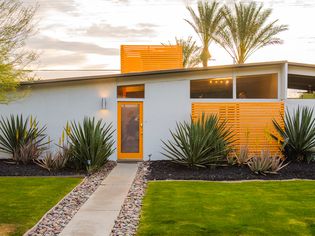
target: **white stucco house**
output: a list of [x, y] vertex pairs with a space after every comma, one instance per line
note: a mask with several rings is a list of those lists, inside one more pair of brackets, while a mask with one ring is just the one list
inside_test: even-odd
[[315, 65], [293, 63], [285, 61], [274, 62], [251, 63], [239, 65], [212, 66], [207, 68], [173, 69], [127, 73], [108, 75], [86, 76], [58, 79], [48, 79], [22, 83], [22, 87], [31, 86], [31, 94], [24, 99], [5, 105], [0, 105], [0, 115], [20, 114], [36, 116], [39, 122], [47, 125], [47, 132], [51, 139], [57, 142], [67, 121], [81, 121], [86, 116], [95, 117], [113, 125], [115, 129], [116, 152], [110, 158], [114, 160], [155, 160], [162, 159], [161, 150], [161, 141], [170, 138], [169, 130], [175, 128], [176, 122], [190, 119], [190, 116], [196, 117], [203, 113], [215, 113], [228, 120], [240, 137], [236, 146], [242, 143], [245, 131], [250, 133], [251, 141], [256, 148], [268, 145], [272, 148], [276, 145], [264, 138], [265, 129], [271, 128], [271, 119], [280, 117], [284, 109], [291, 110], [299, 105], [304, 106], [315, 107]]

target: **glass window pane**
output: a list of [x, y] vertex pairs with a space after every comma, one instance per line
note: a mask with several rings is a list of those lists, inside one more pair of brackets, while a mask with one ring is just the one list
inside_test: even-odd
[[214, 78], [198, 80], [191, 80], [190, 83], [190, 97], [193, 98], [212, 98], [217, 99], [222, 98], [220, 99], [229, 98], [233, 98], [233, 81], [231, 77], [227, 77], [229, 78]]
[[139, 151], [139, 119], [139, 104], [125, 104], [121, 106], [121, 152], [124, 153], [138, 153]]
[[311, 76], [298, 75], [294, 74], [289, 74], [288, 77], [288, 87], [287, 96], [288, 98], [303, 99], [315, 99], [315, 77]]
[[278, 92], [278, 75], [276, 74], [266, 74], [262, 75], [258, 75], [242, 76], [237, 77], [236, 86], [236, 92], [237, 98], [242, 99], [275, 99], [279, 96], [277, 96]]
[[117, 97], [120, 98], [144, 98], [144, 85], [129, 85], [127, 86], [118, 86], [117, 89]]

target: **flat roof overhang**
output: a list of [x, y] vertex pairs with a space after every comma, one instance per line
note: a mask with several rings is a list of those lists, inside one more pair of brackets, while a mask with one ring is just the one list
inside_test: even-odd
[[59, 83], [74, 82], [79, 82], [95, 80], [114, 79], [134, 77], [142, 77], [167, 74], [186, 73], [198, 72], [202, 72], [216, 70], [226, 70], [237, 69], [258, 67], [271, 66], [283, 65], [287, 63], [289, 66], [306, 67], [315, 69], [315, 65], [311, 64], [296, 63], [285, 61], [274, 61], [270, 62], [264, 62], [254, 63], [238, 64], [222, 65], [206, 67], [206, 68], [202, 67], [198, 68], [187, 68], [166, 70], [150, 71], [130, 73], [118, 74], [102, 75], [92, 76], [72, 77], [53, 79], [40, 80], [28, 81], [21, 82], [21, 85], [38, 85]]

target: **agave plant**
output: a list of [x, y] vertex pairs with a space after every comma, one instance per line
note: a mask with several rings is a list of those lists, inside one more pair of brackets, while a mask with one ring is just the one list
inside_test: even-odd
[[[281, 139], [280, 141], [283, 147], [283, 151], [285, 156], [290, 160], [299, 160], [297, 161], [306, 160], [311, 155], [315, 147], [315, 126], [314, 109], [306, 107], [301, 108], [299, 106], [296, 111], [295, 109], [292, 114], [286, 111], [285, 115], [282, 119], [284, 123], [284, 128], [275, 120], [273, 120], [274, 126]], [[271, 135], [275, 140], [279, 140], [279, 137], [272, 134]]]
[[262, 174], [264, 175], [269, 173], [273, 174], [277, 174], [282, 168], [286, 167], [289, 163], [290, 162], [285, 163], [285, 159], [280, 156], [277, 155], [271, 156], [269, 151], [267, 150], [262, 150], [260, 156], [256, 157], [252, 157], [247, 163], [247, 164], [251, 170], [252, 171], [257, 174]]
[[114, 152], [113, 130], [111, 124], [108, 125], [100, 120], [96, 122], [94, 118], [84, 118], [82, 125], [81, 123], [72, 122], [70, 126], [71, 131], [67, 130], [66, 132], [68, 133], [70, 146], [73, 156], [73, 161], [77, 167], [84, 168], [90, 173], [96, 171], [106, 163], [110, 155]]
[[249, 149], [247, 145], [243, 145], [245, 146], [241, 146], [239, 154], [238, 155], [235, 151], [234, 154], [233, 159], [235, 160], [238, 165], [243, 165], [247, 163], [252, 157], [249, 156]]
[[[10, 118], [1, 117], [0, 122], [0, 151], [11, 154], [13, 159], [18, 162], [21, 162], [20, 154], [26, 154], [22, 152], [21, 153], [21, 149], [26, 148], [30, 151], [30, 149], [37, 150], [44, 150], [49, 141], [45, 141], [47, 137], [46, 133], [46, 126], [39, 127], [39, 123], [36, 119], [32, 117], [28, 117], [24, 119], [23, 115], [10, 115]], [[36, 157], [29, 156], [28, 159], [33, 159]], [[23, 160], [25, 160], [26, 156], [23, 156]]]
[[170, 131], [173, 139], [174, 140], [162, 141], [164, 145], [162, 154], [176, 163], [191, 167], [205, 167], [218, 165], [224, 163], [228, 152], [230, 151], [230, 146], [233, 141], [233, 135], [230, 130], [226, 126], [226, 121], [221, 122], [216, 115], [211, 115], [207, 117], [203, 114], [201, 118], [195, 121], [191, 118], [190, 122], [177, 123], [175, 131]]
[[47, 152], [43, 158], [39, 159], [34, 161], [37, 165], [49, 171], [49, 172], [53, 170], [55, 170], [55, 162], [54, 157], [52, 152]]
[[59, 147], [59, 148], [56, 153], [55, 153], [48, 151], [43, 158], [35, 160], [35, 163], [41, 167], [48, 170], [49, 172], [52, 171], [60, 170], [66, 167], [66, 165], [71, 156], [70, 154], [71, 152], [69, 148], [67, 147]]

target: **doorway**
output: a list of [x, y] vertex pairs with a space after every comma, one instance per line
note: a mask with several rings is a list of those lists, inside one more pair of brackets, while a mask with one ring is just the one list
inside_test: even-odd
[[118, 132], [118, 137], [117, 141], [118, 143], [117, 147], [118, 155], [118, 160], [143, 160], [143, 102], [129, 102], [118, 102], [118, 126], [117, 124]]

